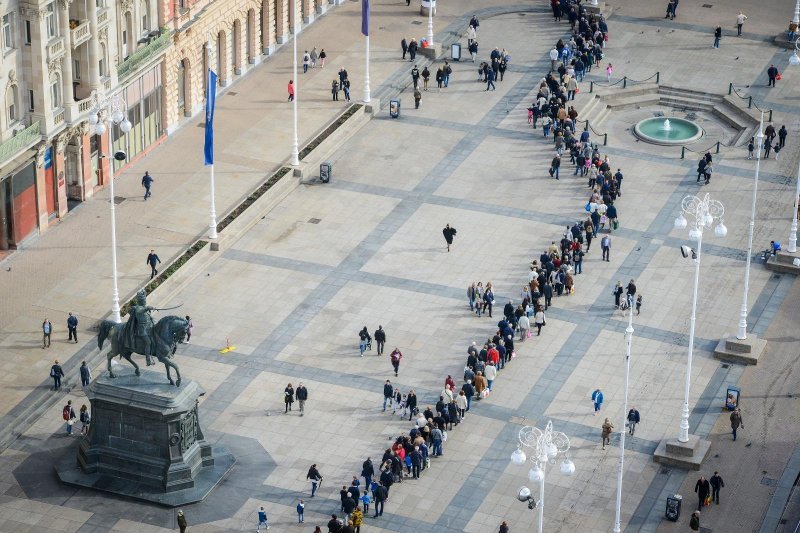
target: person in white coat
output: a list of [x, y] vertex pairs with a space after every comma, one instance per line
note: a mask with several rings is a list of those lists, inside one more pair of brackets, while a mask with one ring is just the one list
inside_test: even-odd
[[487, 381], [489, 391], [492, 391], [492, 384], [497, 374], [497, 369], [491, 361], [487, 365], [485, 369], [485, 377]]
[[537, 336], [541, 335], [541, 329], [545, 324], [545, 316], [544, 312], [540, 306], [535, 315], [534, 320], [535, 324], [537, 328]]
[[520, 341], [524, 342], [526, 340], [527, 334], [530, 329], [530, 321], [527, 315], [525, 313], [519, 318], [518, 325], [520, 332]]

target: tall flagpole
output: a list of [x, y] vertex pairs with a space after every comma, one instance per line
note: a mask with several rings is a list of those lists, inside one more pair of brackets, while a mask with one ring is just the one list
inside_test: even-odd
[[293, 26], [293, 81], [294, 87], [293, 110], [293, 142], [291, 156], [291, 166], [299, 166], [299, 152], [298, 129], [298, 109], [297, 105], [298, 93], [297, 58], [297, 26], [294, 22], [296, 18], [296, 0], [292, 0], [293, 17], [292, 15], [290, 22]]
[[[209, 235], [209, 239], [218, 239], [217, 226], [217, 222], [215, 206], [215, 180], [214, 165], [213, 160], [210, 166], [210, 212]], [[209, 39], [206, 44], [208, 55], [208, 62], [209, 68], [207, 74], [209, 93], [212, 91], [216, 92], [216, 82], [212, 88], [211, 85], [212, 81], [210, 63], [211, 65], [211, 44]]]
[[369, 35], [370, 11], [370, 7], [369, 0], [362, 0], [362, 32], [365, 36], [365, 68], [364, 91], [363, 101], [368, 104], [371, 100], [370, 79], [370, 39]]

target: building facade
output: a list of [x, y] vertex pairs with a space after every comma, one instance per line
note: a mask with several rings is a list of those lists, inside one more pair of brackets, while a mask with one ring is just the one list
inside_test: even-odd
[[[3, 91], [3, 111], [0, 115], [0, 251], [17, 248], [46, 229], [54, 221], [103, 188], [114, 173], [144, 154], [204, 107], [208, 67], [214, 69], [223, 88], [245, 74], [302, 27], [339, 0], [10, 0], [0, 3], [0, 52], [0, 87]], [[126, 134], [113, 125], [102, 135], [95, 135], [86, 118], [95, 111], [98, 98], [116, 93], [125, 101], [132, 129]], [[118, 150], [126, 151], [127, 160], [121, 162], [105, 157]]]

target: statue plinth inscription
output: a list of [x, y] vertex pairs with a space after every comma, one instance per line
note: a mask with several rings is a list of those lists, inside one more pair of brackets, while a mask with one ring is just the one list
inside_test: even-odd
[[114, 379], [104, 375], [95, 380], [87, 390], [91, 405], [92, 422], [87, 436], [81, 438], [76, 459], [70, 453], [58, 468], [58, 474], [63, 482], [88, 487], [171, 506], [177, 506], [202, 500], [233, 466], [235, 459], [226, 449], [212, 447], [205, 439], [199, 423], [198, 399], [204, 392], [197, 382], [190, 380], [179, 388], [169, 385], [160, 373], [144, 370], [137, 376], [126, 367]]

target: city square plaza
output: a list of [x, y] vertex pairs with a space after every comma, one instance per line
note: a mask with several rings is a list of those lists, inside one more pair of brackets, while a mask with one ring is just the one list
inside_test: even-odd
[[[435, 404], [448, 374], [460, 385], [468, 344], [493, 336], [504, 304], [526, 284], [529, 266], [568, 226], [586, 218], [587, 185], [565, 158], [558, 182], [547, 175], [554, 147], [527, 123], [527, 109], [550, 66], [549, 49], [570, 30], [566, 20], [556, 24], [547, 2], [441, 1], [434, 19], [436, 42], [459, 41], [463, 51], [445, 90], [424, 92], [419, 110], [412, 105], [411, 63], [400, 61], [400, 39], [425, 36], [427, 19], [403, 2], [372, 1], [370, 77], [374, 94], [383, 99], [372, 117], [323, 157], [333, 165], [333, 180], [322, 184], [313, 165], [283, 179], [297, 182], [267, 210], [244, 212], [253, 221], [233, 236], [221, 231], [218, 252], [205, 248], [147, 298], [149, 305], [191, 315], [195, 333], [174, 355], [184, 377], [201, 383], [200, 417], [207, 441], [230, 449], [238, 462], [204, 501], [182, 507], [192, 532], [253, 530], [262, 504], [273, 531], [310, 531], [340, 511], [339, 492], [370, 456], [377, 467], [384, 450], [413, 423], [381, 410], [384, 381], [417, 393], [421, 409]], [[491, 395], [473, 406], [420, 479], [393, 485], [382, 518], [365, 518], [363, 531], [491, 532], [505, 519], [513, 532], [536, 530], [537, 512], [517, 500], [518, 487], [527, 484], [538, 501], [539, 485], [528, 481], [528, 467], [510, 463], [521, 427], [548, 423], [570, 438], [574, 475], [562, 476], [557, 463], [546, 470], [544, 531], [612, 532], [623, 407], [627, 317], [613, 306], [612, 287], [635, 279], [644, 306], [633, 319], [629, 404], [642, 412], [635, 436], [626, 440], [620, 521], [624, 531], [687, 531], [697, 477], [719, 471], [725, 481], [720, 504], [702, 508], [701, 525], [707, 532], [791, 531], [800, 519], [800, 499], [790, 489], [800, 469], [798, 382], [798, 288], [793, 274], [772, 272], [754, 258], [749, 279], [748, 333], [768, 342], [756, 366], [719, 361], [712, 353], [721, 337], [736, 333], [744, 276], [755, 162], [746, 158], [746, 138], [733, 143], [733, 128], [711, 114], [696, 114], [707, 135], [686, 150], [640, 143], [631, 132], [634, 121], [662, 112], [683, 118], [687, 111], [649, 103], [610, 111], [591, 138], [625, 176], [609, 262], [600, 261], [599, 239], [586, 256], [573, 294], [554, 298], [541, 335], [516, 344], [516, 356], [496, 378]], [[105, 371], [106, 357], [97, 350], [96, 323], [108, 315], [111, 298], [108, 192], [104, 192], [0, 265], [0, 348], [5, 356], [0, 377], [0, 408], [5, 427], [25, 416], [21, 432], [0, 454], [0, 531], [168, 531], [176, 529], [177, 510], [60, 483], [54, 465], [76, 451], [79, 438], [66, 436], [60, 407], [88, 403], [77, 374], [81, 360], [90, 362], [95, 379]], [[573, 103], [579, 113], [598, 95], [611, 98], [639, 88], [658, 71], [661, 85], [727, 96], [730, 83], [789, 130], [785, 151], [761, 163], [752, 254], [777, 239], [786, 245], [792, 219], [800, 127], [800, 67], [789, 66], [791, 51], [772, 43], [794, 13], [789, 1], [679, 5], [676, 20], [665, 20], [663, 3], [616, 0], [607, 5], [610, 37], [602, 64], [586, 76]], [[120, 292], [125, 302], [150, 279], [143, 258], [154, 248], [166, 264], [207, 233], [209, 191], [200, 116], [117, 177], [117, 231]], [[284, 101], [292, 68], [291, 46], [284, 46], [259, 67], [218, 95], [215, 122], [216, 210], [226, 214], [279, 167], [287, 165], [292, 143], [292, 106]], [[354, 101], [360, 98], [364, 67], [359, 2], [344, 2], [298, 34], [298, 54], [316, 45], [330, 54], [325, 68], [298, 75], [299, 138], [302, 146], [343, 112], [343, 102], [331, 102], [330, 84], [340, 66], [348, 69]], [[661, 440], [677, 438], [684, 393], [694, 264], [678, 252], [689, 232], [672, 227], [685, 195], [707, 193], [724, 204], [727, 237], [704, 233], [690, 397], [690, 433], [711, 442], [699, 472], [655, 463], [654, 454]], [[466, 51], [467, 21], [477, 12], [481, 61], [496, 47], [510, 51], [512, 62], [495, 91], [486, 92]], [[358, 354], [358, 330], [387, 330], [387, 353], [399, 346], [404, 355], [396, 378], [386, 355]], [[477, 317], [469, 309], [465, 290], [472, 281], [493, 282], [496, 292], [495, 318]], [[305, 415], [284, 414], [283, 388], [303, 382], [310, 392]], [[731, 386], [740, 388], [744, 428], [734, 443], [724, 397]], [[695, 182], [696, 162], [711, 145], [715, 171], [710, 186]], [[68, 376], [65, 391], [52, 392], [47, 372], [57, 358]], [[666, 497], [681, 493], [684, 505], [678, 523], [664, 520]], [[80, 316], [79, 344], [65, 342], [68, 311]], [[316, 462], [325, 480], [313, 500], [305, 473]], [[51, 349], [41, 350], [39, 325], [45, 316], [55, 325]], [[153, 196], [144, 203], [139, 179], [146, 169], [155, 177]], [[600, 448], [601, 423], [608, 416], [616, 427], [609, 447]], [[613, 82], [627, 76], [626, 86], [604, 87], [606, 63], [614, 63]], [[606, 396], [601, 411], [594, 417], [590, 393], [600, 387]], [[766, 69], [774, 63], [783, 75], [775, 88], [767, 88]], [[441, 231], [448, 223], [459, 230], [448, 254]], [[399, 119], [388, 117], [388, 97], [403, 101]], [[735, 36], [735, 16], [742, 9], [748, 16], [742, 37]], [[726, 30], [720, 50], [711, 48], [716, 23]], [[295, 505], [305, 499], [305, 524], [298, 524]], [[431, 71], [450, 57], [448, 45]], [[123, 360], [115, 371], [131, 372]]]

